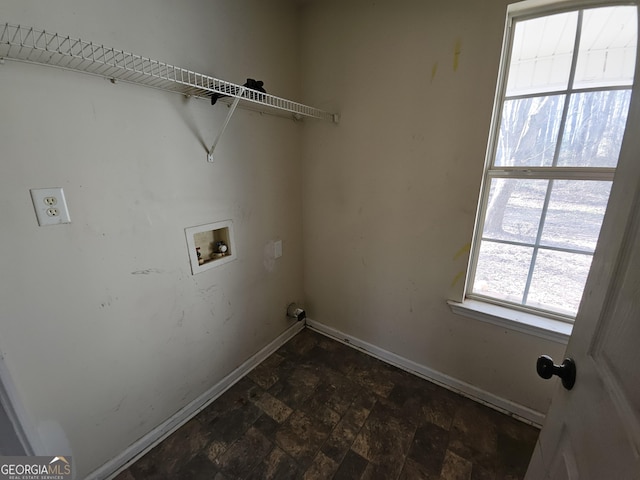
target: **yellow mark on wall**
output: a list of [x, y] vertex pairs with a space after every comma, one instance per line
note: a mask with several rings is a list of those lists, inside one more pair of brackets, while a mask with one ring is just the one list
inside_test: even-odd
[[460, 280], [464, 278], [466, 272], [463, 270], [464, 271], [460, 271], [454, 278], [451, 284], [451, 287], [454, 287]]
[[432, 67], [431, 76], [431, 83], [432, 83], [436, 75], [438, 67], [438, 62], [435, 62]]
[[456, 260], [463, 255], [469, 252], [471, 247], [471, 243], [469, 242], [461, 247], [456, 253], [453, 257], [453, 260]]
[[455, 44], [454, 48], [454, 52], [453, 67], [454, 72], [457, 71], [459, 64], [459, 59], [461, 52], [461, 41], [458, 39]]

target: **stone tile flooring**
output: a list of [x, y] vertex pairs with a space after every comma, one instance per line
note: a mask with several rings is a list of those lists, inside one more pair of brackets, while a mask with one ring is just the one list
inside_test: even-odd
[[490, 480], [523, 479], [538, 434], [538, 430], [312, 331], [306, 328], [194, 418], [118, 476], [116, 480], [186, 479], [193, 480], [323, 479], [348, 480], [361, 479]]

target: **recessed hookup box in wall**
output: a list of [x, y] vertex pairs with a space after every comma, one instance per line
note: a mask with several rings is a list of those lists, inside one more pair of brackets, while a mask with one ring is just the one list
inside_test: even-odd
[[225, 220], [208, 224], [186, 228], [185, 231], [192, 273], [194, 275], [236, 259], [236, 251], [233, 233], [233, 224], [232, 220]]

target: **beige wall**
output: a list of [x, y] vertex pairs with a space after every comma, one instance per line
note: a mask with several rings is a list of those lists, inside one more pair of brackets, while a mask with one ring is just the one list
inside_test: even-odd
[[[8, 62], [0, 68], [0, 182], [1, 228], [0, 349], [23, 403], [49, 452], [73, 455], [81, 479], [210, 388], [287, 328], [286, 305], [302, 299], [302, 268], [300, 186], [300, 124], [239, 109], [218, 148], [215, 164], [207, 164], [205, 146], [210, 146], [226, 114], [227, 107], [128, 84], [37, 66]], [[131, 1], [67, 0], [55, 1], [5, 0], [0, 5], [0, 21], [30, 25], [88, 39], [244, 84], [246, 77], [262, 79], [269, 93], [292, 98], [299, 97], [298, 27], [288, 1], [233, 0]], [[238, 260], [192, 277], [183, 228], [225, 219], [233, 219]], [[29, 188], [63, 186], [72, 218], [72, 224], [38, 228], [29, 193]], [[282, 238], [285, 254], [272, 265], [265, 261], [265, 244]]]
[[[50, 453], [73, 453], [80, 478], [105, 463], [212, 386], [289, 326], [283, 312], [289, 301], [305, 301], [312, 319], [512, 401], [545, 413], [554, 385], [537, 379], [533, 366], [538, 353], [562, 355], [562, 346], [451, 314], [445, 300], [460, 297], [483, 161], [505, 13], [505, 2], [380, 0], [374, 2], [326, 0], [302, 3], [301, 17], [288, 1], [235, 0], [199, 1], [5, 0], [0, 7], [0, 21], [28, 24], [78, 36], [240, 83], [248, 77], [264, 80], [268, 92], [343, 113], [340, 126], [324, 122], [297, 123], [240, 110], [219, 146], [214, 166], [205, 162], [205, 147], [211, 144], [226, 113], [226, 107], [130, 85], [11, 61], [0, 68], [1, 243], [0, 349], [27, 411]], [[233, 219], [238, 259], [193, 277], [190, 272], [184, 227]], [[65, 188], [73, 224], [38, 228], [28, 189], [55, 186]], [[265, 246], [275, 239], [284, 240], [284, 256], [273, 263], [265, 260]]]
[[315, 124], [306, 127], [303, 158], [305, 291], [310, 318], [495, 395], [543, 413], [547, 410], [555, 382], [544, 382], [535, 375], [535, 360], [541, 352], [561, 357], [564, 346], [452, 314], [445, 300], [461, 299], [485, 152], [502, 39], [507, 1], [352, 0], [308, 2], [304, 10], [303, 84], [306, 101], [342, 113], [341, 125]]

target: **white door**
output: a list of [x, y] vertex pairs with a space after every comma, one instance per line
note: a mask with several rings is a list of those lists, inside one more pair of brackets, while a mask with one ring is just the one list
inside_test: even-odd
[[[627, 127], [614, 184], [588, 281], [565, 356], [573, 358], [577, 369], [576, 383], [572, 390], [565, 390], [560, 382], [528, 469], [526, 480], [561, 480], [565, 479], [622, 480], [640, 479], [640, 113], [639, 76], [637, 67]], [[555, 358], [555, 364], [561, 364], [563, 359]]]

